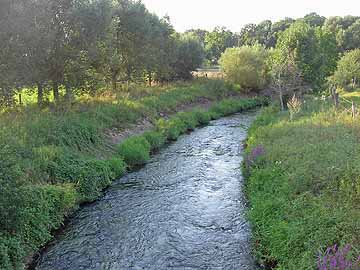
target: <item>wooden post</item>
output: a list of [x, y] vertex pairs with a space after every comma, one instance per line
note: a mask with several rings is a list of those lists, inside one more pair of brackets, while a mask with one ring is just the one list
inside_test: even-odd
[[354, 101], [352, 101], [352, 114], [353, 120], [355, 118], [356, 114], [356, 109]]
[[335, 108], [338, 109], [339, 105], [339, 95], [336, 91], [336, 86], [332, 86], [331, 89], [332, 95], [334, 102]]
[[20, 92], [19, 95], [19, 105], [22, 106], [22, 96]]

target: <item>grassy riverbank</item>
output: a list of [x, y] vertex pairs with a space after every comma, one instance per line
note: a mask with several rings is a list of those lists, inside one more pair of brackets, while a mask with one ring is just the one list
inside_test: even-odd
[[[253, 227], [255, 252], [260, 262], [270, 268], [291, 270], [308, 269], [360, 269], [360, 265], [355, 263], [360, 253], [360, 206], [360, 123], [359, 118], [353, 120], [349, 112], [342, 108], [336, 112], [326, 101], [316, 100], [309, 100], [303, 105], [301, 113], [291, 122], [287, 112], [279, 112], [276, 107], [266, 108], [253, 124], [249, 134], [246, 166], [248, 170], [247, 193], [250, 203], [249, 217]], [[353, 262], [353, 267], [338, 266], [343, 261]], [[337, 262], [337, 268], [328, 268], [331, 262]], [[326, 254], [326, 248], [336, 246]]]
[[[174, 140], [181, 134], [213, 119], [262, 104], [260, 99], [241, 100], [237, 90], [221, 81], [204, 80], [176, 85], [171, 87], [145, 89], [129, 93], [113, 94], [101, 97], [78, 100], [70, 106], [52, 106], [40, 110], [32, 106], [4, 113], [0, 117], [0, 208], [0, 269], [22, 269], [26, 258], [51, 239], [51, 231], [59, 227], [66, 216], [75, 210], [80, 203], [95, 200], [111, 182], [129, 170], [145, 163], [149, 158], [150, 154], [167, 142]], [[118, 145], [114, 144], [108, 135], [109, 131], [120, 133], [145, 120], [151, 123], [153, 130], [142, 135], [129, 138]], [[209, 110], [188, 109], [207, 102], [216, 102]], [[188, 111], [175, 114], [182, 109]]]

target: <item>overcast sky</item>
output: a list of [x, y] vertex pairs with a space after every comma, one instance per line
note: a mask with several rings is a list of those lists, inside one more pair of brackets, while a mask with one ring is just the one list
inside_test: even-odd
[[275, 21], [288, 17], [297, 18], [302, 17], [308, 13], [315, 12], [326, 17], [331, 16], [360, 15], [360, 0], [262, 0], [168, 0], [143, 0], [143, 2], [150, 11], [154, 12], [161, 17], [165, 15], [169, 15], [172, 23], [177, 31], [182, 31], [193, 28], [198, 28], [210, 30], [217, 26], [224, 26], [235, 32], [239, 32], [242, 26], [248, 23], [258, 23], [264, 20], [269, 19]]

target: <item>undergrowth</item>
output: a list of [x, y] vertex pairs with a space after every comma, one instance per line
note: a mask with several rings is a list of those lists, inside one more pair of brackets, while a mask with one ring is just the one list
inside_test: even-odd
[[[336, 111], [325, 101], [317, 100], [307, 100], [300, 113], [291, 121], [287, 112], [279, 112], [277, 107], [266, 108], [253, 124], [249, 132], [247, 156], [245, 166], [248, 176], [246, 190], [250, 203], [249, 218], [253, 228], [255, 253], [260, 263], [268, 268], [289, 270], [310, 269], [317, 269], [317, 265], [323, 265], [323, 260], [336, 260], [336, 254], [325, 254], [329, 247], [336, 247], [340, 250], [347, 246], [351, 247], [350, 261], [356, 261], [360, 253], [360, 154], [360, 121], [352, 119], [348, 112]], [[360, 265], [343, 268], [324, 268], [329, 269], [356, 270], [360, 269]]]
[[[206, 123], [215, 118], [262, 104], [263, 100], [258, 99], [229, 101], [222, 101], [208, 112], [199, 109], [174, 115], [168, 119], [160, 118], [164, 113], [173, 114], [183, 106], [189, 106], [206, 100], [217, 101], [238, 94], [235, 89], [221, 81], [208, 80], [182, 84], [166, 88], [156, 88], [140, 92], [135, 95], [125, 94], [83, 99], [68, 106], [57, 106], [40, 109], [31, 106], [0, 114], [0, 269], [23, 269], [25, 259], [52, 238], [51, 231], [60, 227], [65, 218], [77, 208], [80, 203], [95, 200], [113, 180], [120, 177], [128, 170], [143, 164], [149, 159], [150, 154], [187, 131]], [[145, 118], [155, 124], [155, 129], [140, 136], [129, 138], [120, 145], [113, 147], [105, 135], [110, 130], [120, 131]]]

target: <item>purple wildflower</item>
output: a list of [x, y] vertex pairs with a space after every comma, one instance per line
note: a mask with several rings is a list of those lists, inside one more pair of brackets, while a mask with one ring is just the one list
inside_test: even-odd
[[328, 248], [323, 255], [320, 251], [317, 264], [319, 270], [360, 270], [360, 257], [355, 261], [353, 260], [351, 252], [351, 245], [346, 245], [345, 247], [341, 248], [336, 245]]
[[263, 156], [265, 154], [265, 150], [263, 146], [262, 145], [258, 145], [260, 146], [257, 146], [248, 154], [246, 162], [247, 166], [249, 166], [253, 165], [257, 161], [259, 157]]

